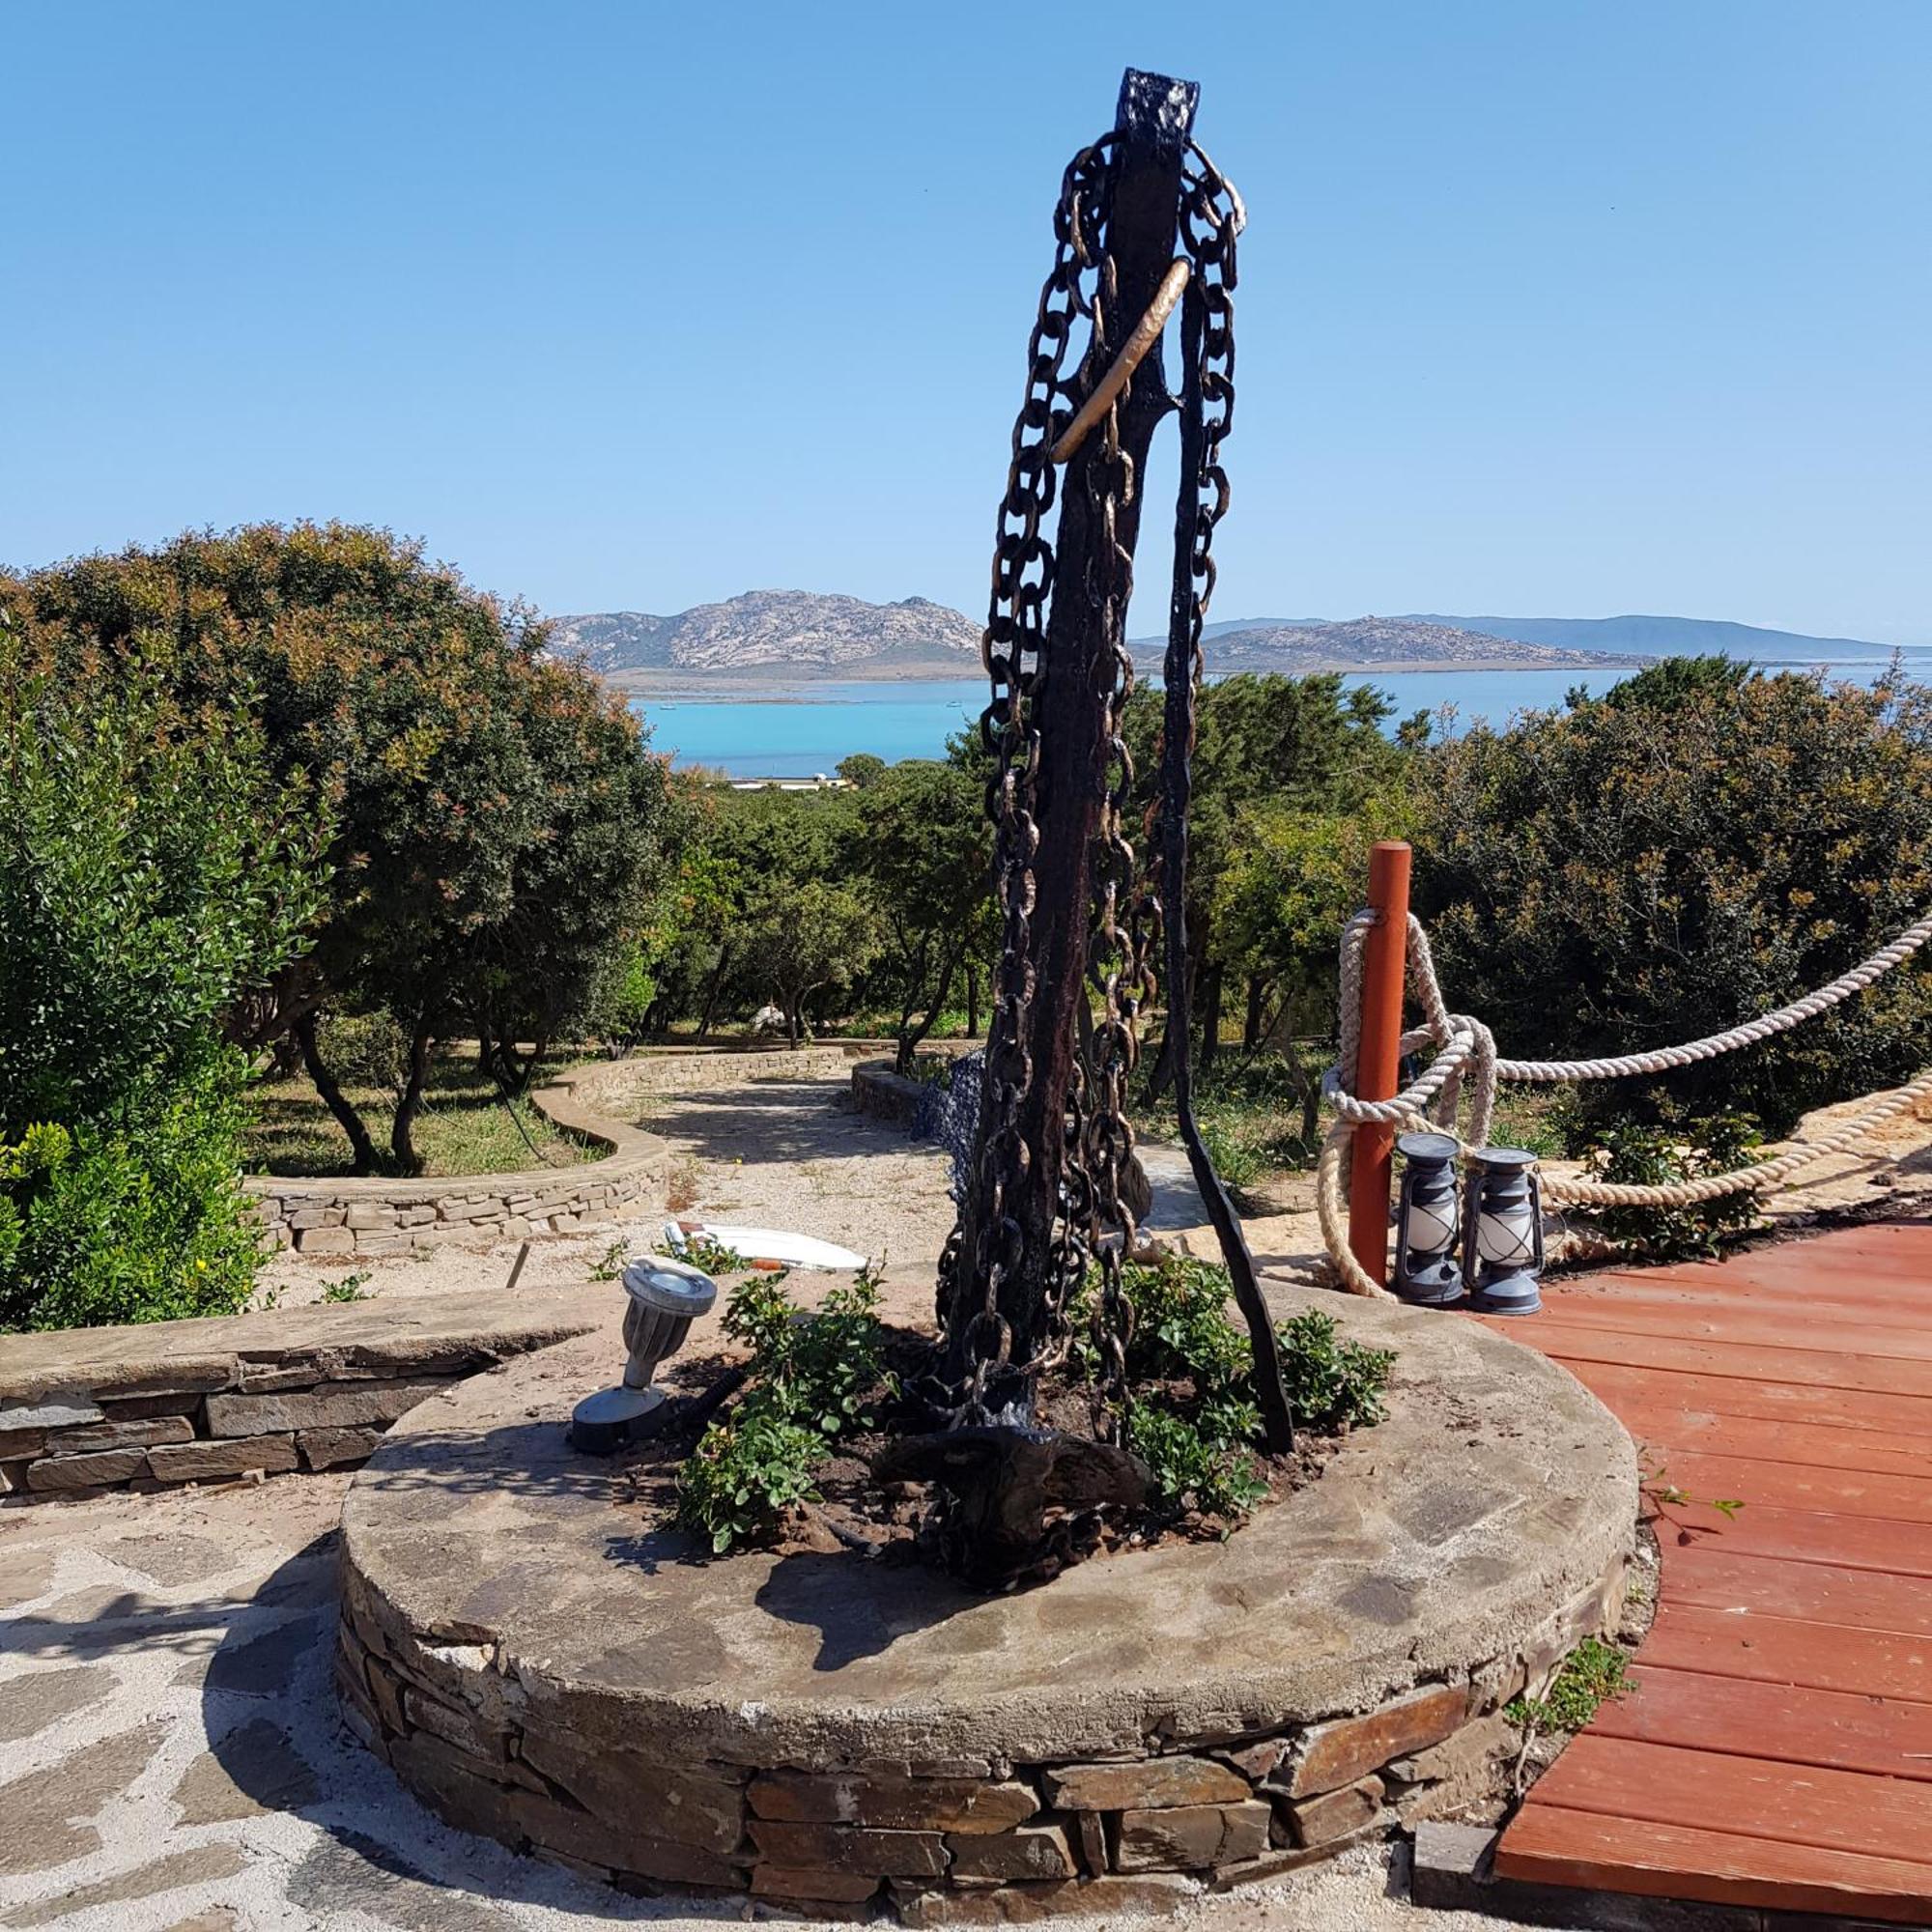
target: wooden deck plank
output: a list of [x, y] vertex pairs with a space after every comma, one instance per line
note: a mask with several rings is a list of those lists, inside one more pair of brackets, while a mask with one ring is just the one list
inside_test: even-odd
[[1724, 1497], [1741, 1499], [1748, 1508], [1768, 1506], [1932, 1525], [1932, 1481], [1923, 1476], [1877, 1474], [1833, 1468], [1810, 1468], [1785, 1462], [1771, 1462], [1745, 1456], [1677, 1449], [1669, 1456], [1664, 1472], [1669, 1484], [1700, 1498]]
[[1601, 1707], [1587, 1733], [1593, 1737], [1634, 1740], [1684, 1748], [1932, 1782], [1932, 1704], [1783, 1685], [1769, 1694], [1765, 1684], [1733, 1676], [1666, 1667], [1646, 1661], [1634, 1674], [1637, 1689]]
[[1789, 1845], [1884, 1856], [1924, 1867], [1927, 1893], [1932, 1895], [1932, 1783], [1585, 1733], [1576, 1737], [1534, 1788], [1544, 1803], [1654, 1823], [1676, 1824]]
[[1761, 1300], [1743, 1296], [1717, 1297], [1687, 1290], [1684, 1301], [1661, 1305], [1635, 1299], [1620, 1300], [1609, 1293], [1592, 1296], [1556, 1293], [1548, 1296], [1543, 1323], [1548, 1328], [1583, 1326], [1625, 1333], [1784, 1350], [1799, 1349], [1932, 1363], [1932, 1323], [1922, 1328], [1886, 1325], [1870, 1319], [1849, 1320], [1842, 1309], [1821, 1309], [1812, 1305], [1766, 1309]]
[[1769, 1463], [1785, 1463], [1819, 1470], [1833, 1469], [1932, 1478], [1932, 1439], [1818, 1424], [1724, 1415], [1695, 1406], [1671, 1406], [1662, 1401], [1623, 1400], [1616, 1405], [1619, 1418], [1636, 1441], [1651, 1452], [1652, 1462], [1684, 1453], [1743, 1456]]
[[1932, 1883], [1923, 1866], [1885, 1857], [1783, 1845], [1719, 1831], [1624, 1819], [1537, 1803], [1518, 1816], [1498, 1849], [1494, 1865], [1500, 1876], [1530, 1882], [1836, 1917], [1848, 1915], [1922, 1926], [1932, 1915]]
[[1737, 1606], [1709, 1607], [1675, 1601], [1662, 1603], [1642, 1646], [1641, 1667], [1633, 1673], [1641, 1687], [1657, 1668], [1727, 1676], [1766, 1684], [1885, 1698], [1897, 1696], [1932, 1706], [1932, 1636], [1850, 1629], [1842, 1625], [1740, 1611]]
[[1887, 1632], [1932, 1644], [1932, 1591], [1917, 1577], [1896, 1577], [1819, 1563], [1786, 1561], [1727, 1548], [1714, 1539], [1667, 1549], [1664, 1605], [1829, 1624], [1850, 1631]]
[[1747, 1311], [1788, 1323], [1787, 1333], [1828, 1335], [1840, 1320], [1870, 1325], [1889, 1334], [1903, 1332], [1922, 1335], [1932, 1331], [1932, 1296], [1909, 1304], [1889, 1300], [1875, 1306], [1870, 1288], [1841, 1294], [1809, 1293], [1756, 1281], [1725, 1282], [1714, 1276], [1707, 1282], [1682, 1283], [1638, 1276], [1610, 1283], [1592, 1276], [1545, 1285], [1546, 1301], [1551, 1309], [1572, 1314], [1625, 1308]]
[[1621, 1416], [1669, 1483], [1696, 1496], [1739, 1496], [1746, 1506], [1732, 1519], [1698, 1503], [1663, 1506], [1658, 1525], [1663, 1556], [1659, 1615], [1633, 1667], [1635, 1690], [1606, 1706], [1533, 1789], [1497, 1848], [1502, 1875], [1651, 1895], [1932, 1925], [1932, 1227], [1899, 1225], [1745, 1252], [1720, 1264], [1621, 1272], [1550, 1287], [1543, 1319], [1492, 1324], [1559, 1360]]
[[[1932, 1397], [1932, 1362], [1901, 1360], [1823, 1350], [1720, 1343], [1665, 1335], [1634, 1334], [1554, 1317], [1537, 1319], [1539, 1332], [1533, 1345], [1559, 1361], [1597, 1361], [1673, 1374], [1697, 1374], [1856, 1394], [1880, 1393], [1923, 1400]], [[1474, 1317], [1505, 1334], [1523, 1324], [1521, 1318]]]
[[1745, 1498], [1746, 1506], [1731, 1517], [1698, 1502], [1666, 1506], [1656, 1527], [1668, 1563], [1672, 1549], [1688, 1541], [1715, 1543], [1737, 1553], [1777, 1558], [1797, 1563], [1815, 1563], [1906, 1578], [1932, 1577], [1932, 1537], [1923, 1525], [1865, 1517], [1789, 1509]]
[[1615, 1412], [1626, 1400], [1667, 1402], [1673, 1406], [1693, 1406], [1713, 1413], [1769, 1420], [1804, 1421], [1845, 1428], [1868, 1428], [1890, 1435], [1932, 1437], [1932, 1402], [1920, 1397], [1863, 1394], [1854, 1406], [1835, 1390], [1651, 1368], [1636, 1370], [1618, 1360], [1594, 1361], [1565, 1358], [1553, 1345], [1543, 1350], [1559, 1360]]

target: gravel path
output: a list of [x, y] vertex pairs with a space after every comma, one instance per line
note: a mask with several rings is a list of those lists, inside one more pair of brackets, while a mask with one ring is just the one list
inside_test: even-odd
[[[931, 1270], [952, 1225], [948, 1161], [934, 1147], [851, 1110], [846, 1069], [817, 1077], [781, 1077], [735, 1081], [667, 1094], [647, 1092], [648, 1061], [601, 1068], [594, 1104], [612, 1114], [626, 1114], [669, 1142], [677, 1158], [678, 1211], [804, 1233], [862, 1251], [894, 1267]], [[290, 1305], [319, 1299], [326, 1284], [358, 1272], [364, 1293], [402, 1295], [502, 1286], [515, 1261], [518, 1242], [472, 1247], [453, 1245], [400, 1258], [305, 1260], [291, 1251], [278, 1255], [264, 1268], [262, 1293]], [[635, 1255], [649, 1251], [660, 1239], [664, 1213], [653, 1211], [577, 1235], [534, 1241], [519, 1284], [533, 1289], [579, 1284], [621, 1242]]]

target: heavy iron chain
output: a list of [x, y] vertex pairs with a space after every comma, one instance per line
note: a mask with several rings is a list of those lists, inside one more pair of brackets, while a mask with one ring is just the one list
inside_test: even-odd
[[[994, 877], [1004, 940], [986, 1049], [989, 1114], [980, 1147], [980, 1237], [971, 1262], [981, 1294], [965, 1335], [968, 1380], [954, 1420], [987, 1422], [987, 1382], [1010, 1359], [1011, 1330], [999, 1310], [1001, 1285], [1022, 1262], [1022, 1229], [1006, 1205], [1031, 1165], [1017, 1119], [1034, 1071], [1025, 1044], [1034, 985], [1029, 945], [1037, 830], [1033, 814], [1039, 748], [1036, 712], [1048, 602], [1055, 590], [1053, 551], [1041, 527], [1056, 494], [1050, 448], [1073, 412], [1065, 367], [1075, 316], [1089, 316], [1093, 332], [1085, 363], [1100, 372], [1134, 319], [1116, 316], [1113, 266], [1105, 248], [1110, 138], [1102, 137], [1068, 165], [1055, 215], [1056, 259], [1042, 291], [996, 544], [990, 614], [981, 648], [993, 693], [981, 720], [981, 739], [999, 762], [986, 798], [995, 829]], [[1119, 1433], [1133, 1316], [1121, 1280], [1137, 1230], [1120, 1184], [1134, 1149], [1126, 1088], [1139, 1060], [1139, 1015], [1155, 994], [1159, 858], [1141, 870], [1122, 825], [1134, 776], [1123, 728], [1134, 677], [1122, 622], [1133, 583], [1132, 558], [1118, 533], [1118, 514], [1139, 485], [1119, 432], [1130, 384], [1096, 425], [1098, 447], [1085, 473], [1098, 544], [1080, 592], [1114, 647], [1095, 667], [1105, 712], [1106, 789], [1091, 860], [1093, 938], [1089, 973], [1102, 1007], [1069, 1092], [1043, 1352], [1020, 1369], [1032, 1373], [1063, 1356], [1068, 1341], [1065, 1303], [1093, 1257], [1101, 1273], [1094, 1334], [1100, 1357], [1095, 1421], [1103, 1434]], [[1235, 242], [1245, 218], [1238, 195], [1197, 145], [1189, 144], [1180, 230], [1201, 313], [1195, 383], [1203, 417], [1189, 563], [1188, 639], [1198, 681], [1206, 609], [1213, 588], [1212, 533], [1230, 498], [1218, 449], [1233, 421]], [[963, 1256], [956, 1227], [942, 1264], [942, 1305]]]
[[[1134, 776], [1122, 726], [1133, 684], [1133, 666], [1122, 645], [1116, 653], [1108, 718], [1110, 782], [1094, 863], [1094, 982], [1105, 1003], [1093, 1041], [1097, 1102], [1083, 1137], [1091, 1198], [1088, 1245], [1099, 1264], [1100, 1289], [1094, 1311], [1094, 1339], [1100, 1361], [1095, 1422], [1103, 1435], [1117, 1435], [1124, 1412], [1134, 1311], [1122, 1287], [1122, 1270], [1135, 1244], [1135, 1219], [1120, 1194], [1121, 1173], [1133, 1152], [1134, 1133], [1125, 1109], [1127, 1084], [1139, 1061], [1139, 1016], [1153, 999], [1160, 925], [1161, 842], [1146, 828], [1149, 864], [1140, 872], [1121, 823]], [[1179, 236], [1191, 271], [1186, 312], [1200, 316], [1199, 329], [1184, 331], [1183, 353], [1194, 359], [1193, 380], [1182, 384], [1182, 408], [1200, 398], [1199, 462], [1195, 477], [1181, 482], [1195, 494], [1189, 540], [1186, 625], [1193, 685], [1201, 676], [1203, 629], [1216, 573], [1210, 551], [1214, 527], [1226, 511], [1231, 494], [1219, 448], [1232, 424], [1234, 386], [1233, 292], [1236, 278], [1236, 241], [1245, 216], [1238, 196], [1197, 144], [1189, 144]], [[1131, 589], [1131, 558], [1119, 552], [1118, 594], [1123, 604]]]
[[951, 1266], [971, 1265], [979, 1301], [963, 1337], [967, 1382], [953, 1419], [971, 1424], [992, 1420], [985, 1402], [989, 1380], [1011, 1360], [1011, 1327], [1000, 1311], [1002, 1287], [1023, 1261], [1023, 1231], [1009, 1205], [1032, 1165], [1018, 1119], [1035, 1071], [1026, 1042], [1035, 985], [1030, 944], [1038, 831], [1034, 814], [1039, 753], [1037, 708], [1047, 610], [1054, 583], [1054, 553], [1041, 525], [1054, 504], [1057, 483], [1050, 450], [1073, 413], [1065, 364], [1077, 317], [1094, 312], [1082, 281], [1103, 256], [1112, 138], [1104, 137], [1078, 153], [1065, 171], [1054, 217], [1056, 259], [1043, 286], [1030, 344], [1026, 393], [1013, 430], [1011, 462], [998, 521], [988, 618], [981, 648], [992, 695], [980, 722], [981, 741], [997, 762], [987, 792], [987, 810], [994, 826], [994, 889], [1002, 925], [1001, 961], [994, 983], [986, 1054], [986, 1109], [980, 1143], [979, 1236], [970, 1258], [950, 1241]]
[[[1138, 1012], [1153, 986], [1134, 852], [1122, 826], [1134, 772], [1124, 734], [1125, 711], [1134, 687], [1133, 663], [1124, 643], [1125, 616], [1133, 586], [1133, 558], [1118, 532], [1118, 517], [1139, 487], [1132, 459], [1121, 445], [1121, 417], [1132, 389], [1131, 379], [1096, 426], [1099, 443], [1085, 472], [1095, 543], [1084, 590], [1092, 623], [1113, 646], [1094, 663], [1104, 715], [1105, 789], [1090, 853], [1091, 923], [1088, 974], [1101, 1004], [1079, 1075], [1070, 1090], [1070, 1162], [1087, 1230], [1080, 1245], [1097, 1265], [1099, 1292], [1094, 1304], [1094, 1338], [1100, 1361], [1094, 1395], [1094, 1427], [1103, 1439], [1118, 1435], [1122, 1425], [1132, 1311], [1122, 1286], [1122, 1268], [1135, 1239], [1135, 1216], [1122, 1195], [1122, 1177], [1135, 1147], [1125, 1090], [1138, 1060]], [[1117, 318], [1111, 258], [1103, 267], [1095, 293], [1094, 327], [1096, 370], [1103, 370], [1135, 318]]]

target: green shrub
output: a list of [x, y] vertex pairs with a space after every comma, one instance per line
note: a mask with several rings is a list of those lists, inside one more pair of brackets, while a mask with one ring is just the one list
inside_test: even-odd
[[[1124, 1423], [1127, 1444], [1148, 1463], [1161, 1505], [1228, 1519], [1238, 1518], [1267, 1493], [1259, 1457], [1264, 1433], [1252, 1391], [1252, 1351], [1248, 1336], [1228, 1318], [1229, 1281], [1225, 1267], [1171, 1254], [1152, 1264], [1129, 1264], [1122, 1271], [1122, 1290], [1135, 1317], [1127, 1352], [1128, 1396]], [[1332, 1317], [1311, 1309], [1279, 1327], [1285, 1382], [1298, 1428], [1323, 1434], [1378, 1423], [1394, 1355], [1342, 1338]], [[1092, 1322], [1098, 1302], [1091, 1279], [1074, 1319]], [[1076, 1357], [1089, 1375], [1098, 1363], [1097, 1347], [1089, 1340]]]
[[347, 1085], [400, 1091], [409, 1071], [410, 1040], [389, 1013], [378, 1012], [366, 1014], [330, 1013], [317, 1025], [317, 1043], [329, 1068]]
[[1297, 1426], [1322, 1433], [1378, 1423], [1385, 1415], [1383, 1396], [1396, 1360], [1392, 1351], [1378, 1350], [1341, 1337], [1333, 1318], [1312, 1308], [1291, 1319], [1279, 1327], [1286, 1388]]
[[[1450, 1005], [1487, 1020], [1506, 1054], [1552, 1058], [1603, 1057], [1715, 1033], [1777, 1007], [1837, 976], [1907, 926], [1932, 900], [1932, 691], [1888, 678], [1872, 691], [1706, 658], [1656, 665], [1597, 699], [1576, 695], [1563, 710], [1528, 715], [1502, 731], [1482, 727], [1430, 750], [1416, 846], [1415, 909], [1429, 923]], [[1577, 1104], [1598, 1121], [1629, 1116], [1670, 1127], [1728, 1108], [1751, 1113], [1776, 1137], [1808, 1110], [1895, 1084], [1924, 1065], [1932, 976], [1922, 963], [1903, 967], [1833, 1012], [1754, 1046], [1649, 1080], [1583, 1084]]]
[[[1756, 1161], [1762, 1138], [1749, 1116], [1727, 1114], [1689, 1122], [1680, 1130], [1658, 1127], [1625, 1118], [1592, 1131], [1584, 1153], [1594, 1177], [1618, 1184], [1659, 1186], [1731, 1172]], [[1757, 1195], [1743, 1191], [1689, 1207], [1606, 1208], [1589, 1210], [1583, 1217], [1608, 1239], [1629, 1252], [1655, 1261], [1708, 1258], [1719, 1253], [1724, 1242], [1759, 1226], [1762, 1218]]]
[[48, 1329], [233, 1313], [246, 1304], [260, 1258], [257, 1232], [245, 1218], [236, 1154], [240, 1125], [241, 1057], [222, 1050], [194, 1077], [182, 1070], [167, 1094], [146, 1097], [126, 1122], [40, 1123], [0, 1149], [0, 1329]]
[[1541, 1733], [1579, 1731], [1591, 1721], [1601, 1704], [1636, 1689], [1636, 1681], [1629, 1677], [1627, 1653], [1597, 1637], [1587, 1637], [1567, 1656], [1543, 1698], [1519, 1697], [1505, 1706], [1504, 1716], [1511, 1721]]
[[1125, 1444], [1149, 1465], [1158, 1498], [1167, 1505], [1213, 1516], [1237, 1517], [1250, 1509], [1268, 1492], [1253, 1447], [1254, 1426], [1233, 1435], [1203, 1417], [1191, 1418], [1171, 1407], [1131, 1398], [1126, 1410]]
[[135, 667], [111, 686], [53, 679], [33, 668], [0, 611], [0, 1331], [229, 1313], [247, 1299], [258, 1253], [237, 1175], [245, 1058], [220, 1037], [228, 1010], [292, 957], [320, 896], [320, 824], [305, 786], [270, 783], [254, 727], [219, 710], [186, 715]]
[[714, 1553], [723, 1553], [735, 1543], [753, 1542], [772, 1533], [783, 1509], [813, 1496], [812, 1471], [827, 1450], [826, 1439], [816, 1431], [790, 1419], [782, 1403], [764, 1391], [755, 1391], [740, 1403], [728, 1418], [710, 1427], [681, 1468], [678, 1494], [678, 1522], [707, 1539]]
[[863, 1272], [852, 1282], [832, 1287], [816, 1313], [803, 1313], [782, 1287], [783, 1276], [753, 1274], [731, 1292], [724, 1319], [725, 1332], [751, 1351], [746, 1392], [728, 1415], [709, 1428], [680, 1471], [677, 1520], [708, 1541], [715, 1553], [775, 1533], [784, 1509], [813, 1497], [812, 1473], [840, 1437], [871, 1425], [866, 1399], [875, 1390], [893, 1387], [885, 1364], [877, 1282]]

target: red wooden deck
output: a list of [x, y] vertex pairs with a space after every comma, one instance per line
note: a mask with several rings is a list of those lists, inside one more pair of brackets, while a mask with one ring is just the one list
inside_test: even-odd
[[1932, 1925], [1932, 1226], [1877, 1224], [1737, 1256], [1722, 1264], [1599, 1274], [1547, 1288], [1544, 1315], [1491, 1324], [1560, 1360], [1617, 1413], [1639, 1443], [1647, 1467], [1694, 1497], [1743, 1499], [1734, 1520], [1703, 1506], [1665, 1509], [1659, 1616], [1632, 1669], [1638, 1688], [1602, 1710], [1533, 1789], [1496, 1850], [1499, 1876], [1627, 1892]]

